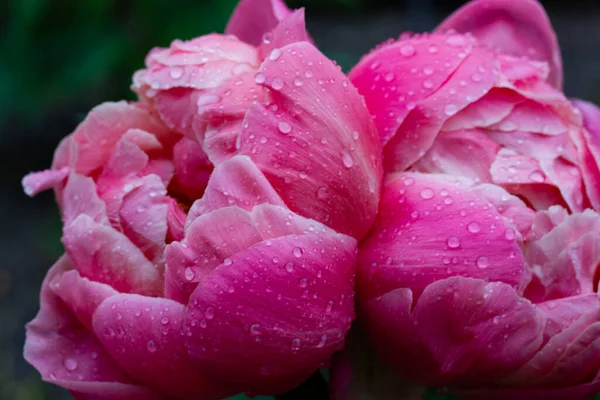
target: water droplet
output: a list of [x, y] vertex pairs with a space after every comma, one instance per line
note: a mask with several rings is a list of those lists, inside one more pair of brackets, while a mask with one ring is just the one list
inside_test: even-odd
[[183, 72], [183, 68], [176, 66], [175, 66], [170, 69], [170, 77], [173, 79], [179, 79], [182, 77], [184, 70]]
[[514, 229], [510, 228], [507, 228], [505, 231], [505, 238], [508, 240], [513, 240], [516, 238], [516, 234]]
[[540, 183], [545, 181], [545, 179], [543, 173], [539, 170], [535, 170], [529, 175], [529, 179], [530, 179], [534, 182]]
[[423, 70], [424, 74], [427, 75], [432, 75], [434, 71], [432, 67], [430, 66], [426, 66]]
[[413, 45], [411, 44], [404, 44], [400, 49], [400, 54], [405, 57], [411, 57], [415, 55], [416, 53], [416, 51]]
[[446, 115], [451, 116], [455, 114], [458, 110], [457, 106], [453, 104], [448, 104], [447, 106], [446, 104], [445, 111]]
[[326, 335], [322, 335], [320, 340], [316, 347], [319, 348], [320, 348], [324, 347], [327, 341], [327, 337]]
[[291, 346], [291, 350], [293, 351], [297, 351], [300, 349], [301, 341], [300, 339], [296, 338], [292, 340]]
[[285, 265], [285, 267], [286, 271], [291, 272], [294, 270], [294, 263], [292, 262], [287, 262]]
[[281, 55], [281, 51], [277, 48], [276, 48], [274, 49], [273, 49], [269, 56], [269, 59], [273, 61], [278, 59]]
[[225, 258], [223, 262], [223, 263], [225, 266], [229, 266], [233, 264], [233, 260], [230, 258]]
[[477, 258], [476, 263], [479, 268], [483, 269], [487, 268], [490, 264], [488, 257], [484, 256], [481, 256]]
[[480, 232], [481, 228], [479, 223], [475, 221], [473, 221], [467, 224], [467, 229], [469, 232], [474, 234]]
[[302, 86], [303, 84], [303, 80], [298, 77], [297, 76], [294, 80], [294, 85], [298, 87]]
[[292, 254], [296, 257], [298, 258], [302, 256], [303, 254], [303, 249], [299, 247], [294, 247], [293, 251], [292, 249]]
[[433, 45], [430, 45], [428, 49], [429, 53], [434, 54], [438, 53], [438, 47], [436, 45], [432, 44]]
[[386, 82], [390, 82], [394, 80], [395, 76], [394, 73], [390, 72], [391, 73], [386, 74], [384, 79], [385, 79]]
[[166, 325], [168, 324], [170, 320], [169, 319], [169, 318], [165, 316], [166, 317], [162, 317], [161, 320], [161, 324]]
[[75, 359], [69, 358], [65, 358], [63, 362], [64, 366], [66, 370], [71, 372], [77, 369], [78, 365], [77, 361]]
[[474, 73], [471, 77], [471, 79], [475, 82], [481, 82], [483, 78], [482, 77], [479, 73]]
[[434, 84], [432, 81], [427, 79], [428, 80], [423, 81], [423, 87], [427, 89], [429, 89], [433, 88]]
[[281, 78], [277, 77], [273, 79], [272, 84], [272, 88], [276, 90], [279, 90], [283, 88], [284, 84], [283, 80]]
[[250, 328], [250, 333], [253, 335], [262, 335], [261, 328], [260, 324], [252, 324]]
[[262, 38], [263, 42], [263, 43], [267, 44], [271, 43], [273, 34], [271, 33], [273, 32], [268, 32], [264, 34]]
[[452, 47], [459, 47], [465, 45], [467, 39], [463, 36], [458, 34], [455, 34], [450, 36], [446, 39], [446, 44]]
[[155, 342], [153, 340], [149, 340], [147, 343], [147, 347], [148, 351], [153, 352], [155, 352], [157, 348]]
[[195, 276], [195, 272], [190, 268], [189, 267], [184, 269], [184, 277], [187, 281], [191, 281], [193, 280]]
[[343, 151], [342, 154], [342, 161], [344, 166], [348, 168], [350, 168], [354, 165], [354, 161], [352, 157], [349, 152], [345, 151]]
[[458, 248], [460, 245], [460, 240], [456, 237], [449, 237], [447, 240], [447, 244], [449, 248]]
[[443, 202], [447, 205], [453, 204], [454, 200], [453, 199], [451, 196], [448, 196], [444, 198]]
[[291, 132], [292, 128], [291, 124], [285, 121], [280, 121], [277, 126], [280, 133], [287, 135], [288, 134]]
[[212, 320], [214, 317], [214, 309], [211, 307], [207, 307], [205, 311], [205, 318], [208, 320]]
[[300, 287], [305, 288], [307, 286], [307, 282], [308, 282], [306, 278], [301, 278], [299, 282], [300, 283]]
[[304, 74], [306, 78], [312, 78], [313, 76], [313, 72], [310, 70], [305, 71], [305, 74]]
[[264, 74], [259, 72], [255, 76], [255, 83], [261, 85], [259, 84], [263, 84], [265, 82], [266, 78]]
[[429, 188], [424, 188], [421, 192], [421, 197], [426, 200], [431, 199], [433, 198], [435, 193], [434, 193], [433, 189]]

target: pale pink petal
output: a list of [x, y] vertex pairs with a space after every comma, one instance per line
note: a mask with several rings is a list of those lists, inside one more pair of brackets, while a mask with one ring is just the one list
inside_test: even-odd
[[[349, 74], [349, 78], [363, 96], [370, 113], [375, 116], [375, 123], [378, 129], [381, 143], [385, 145], [393, 137], [407, 115], [416, 105], [436, 92], [450, 77], [464, 61], [464, 56], [470, 52], [473, 45], [473, 40], [451, 41], [440, 35], [409, 38], [378, 48], [364, 57]], [[448, 64], [442, 63], [438, 60], [447, 60]]]
[[577, 100], [573, 103], [582, 114], [585, 128], [578, 132], [579, 149], [581, 160], [581, 167], [587, 194], [592, 204], [595, 209], [600, 209], [600, 109], [594, 104], [579, 100]]
[[249, 393], [275, 394], [283, 392], [299, 384], [330, 358], [334, 351], [340, 348], [354, 316], [353, 305], [353, 292], [356, 243], [352, 238], [338, 234], [329, 233], [314, 235], [292, 235], [263, 242], [231, 257], [231, 262], [223, 263], [208, 276], [192, 295], [187, 310], [187, 317], [193, 336], [186, 338], [190, 354], [222, 381], [240, 385]]
[[492, 124], [488, 129], [510, 132], [517, 130], [534, 133], [538, 133], [546, 135], [556, 135], [567, 132], [568, 129], [564, 122], [550, 107], [531, 100], [526, 100], [515, 105], [510, 114], [496, 124]]
[[460, 130], [449, 132], [443, 132], [439, 135], [425, 155], [414, 164], [411, 169], [418, 172], [437, 173], [444, 173], [466, 177], [477, 182], [491, 182], [490, 168], [495, 159], [500, 146], [486, 136], [486, 132], [479, 130]]
[[165, 245], [167, 233], [167, 222], [168, 202], [164, 185], [160, 178], [156, 175], [149, 175], [140, 179], [140, 186], [123, 195], [123, 201], [119, 213], [120, 220], [123, 232], [135, 246], [139, 248], [149, 260], [156, 261], [161, 258]]
[[390, 175], [385, 185], [378, 217], [369, 235], [361, 244], [359, 256], [359, 274], [358, 285], [364, 289], [363, 293], [369, 297], [377, 296], [399, 287], [408, 287], [412, 289], [416, 297], [430, 284], [440, 279], [458, 275], [467, 275], [471, 277], [503, 282], [520, 291], [528, 282], [528, 269], [520, 249], [519, 236], [515, 231], [515, 227], [502, 217], [490, 202], [476, 190], [471, 190], [472, 182], [447, 175], [405, 173]]
[[99, 224], [87, 215], [81, 214], [68, 225], [64, 227], [62, 241], [75, 269], [77, 269], [82, 276], [95, 281], [108, 284], [117, 290], [124, 293], [137, 293], [151, 295], [161, 294], [163, 281], [161, 273], [127, 237], [121, 233], [108, 226]]
[[208, 212], [227, 206], [236, 206], [250, 211], [256, 205], [264, 203], [284, 206], [285, 205], [277, 193], [263, 174], [252, 161], [251, 159], [245, 156], [237, 156], [218, 165], [211, 175], [203, 197], [194, 203], [188, 213], [187, 221], [188, 225], [199, 216]]
[[543, 300], [596, 292], [597, 288], [597, 270], [600, 263], [600, 215], [590, 210], [570, 215], [546, 234], [536, 240], [528, 242], [525, 249], [526, 258], [543, 288], [543, 295], [538, 293]]
[[148, 155], [141, 150], [137, 145], [124, 139], [121, 139], [116, 143], [115, 148], [108, 161], [103, 167], [99, 181], [104, 180], [108, 181], [121, 179], [130, 175], [139, 173], [141, 171], [146, 167], [149, 159]]
[[147, 389], [136, 385], [132, 380], [108, 354], [92, 332], [88, 331], [77, 319], [50, 287], [50, 282], [56, 279], [60, 279], [60, 275], [70, 270], [71, 266], [68, 258], [64, 255], [49, 271], [42, 286], [40, 302], [40, 310], [35, 319], [27, 325], [27, 336], [24, 352], [24, 358], [39, 371], [43, 379], [68, 389], [90, 396], [101, 396], [106, 391], [112, 395], [111, 399], [120, 400], [150, 400]]
[[161, 180], [165, 186], [168, 186], [174, 176], [174, 168], [173, 163], [171, 160], [163, 158], [158, 158], [156, 159], [150, 159], [145, 167], [138, 175], [142, 177], [148, 175], [157, 175]]
[[266, 33], [259, 47], [259, 52], [262, 59], [264, 59], [271, 55], [278, 54], [276, 53], [271, 53], [276, 49], [278, 49], [292, 43], [304, 41], [309, 42], [311, 41], [306, 31], [305, 22], [305, 14], [304, 9], [299, 9], [284, 17], [271, 32]]
[[537, 212], [536, 211], [532, 225], [532, 229], [527, 239], [531, 241], [537, 240], [549, 232], [568, 218], [569, 214], [566, 208], [559, 206], [553, 206], [545, 210]]
[[69, 177], [62, 196], [62, 218], [65, 225], [69, 224], [81, 215], [86, 215], [98, 223], [108, 225], [108, 220], [105, 203], [100, 199], [96, 190], [96, 186], [93, 179], [73, 172]]
[[554, 185], [559, 189], [562, 196], [572, 212], [580, 212], [590, 207], [589, 199], [585, 196], [584, 183], [582, 174], [577, 165], [572, 163], [561, 157], [553, 159], [540, 159], [540, 166], [543, 172]]
[[569, 134], [561, 134], [552, 136], [518, 130], [509, 132], [495, 131], [487, 131], [488, 136], [497, 143], [507, 149], [516, 151], [522, 154], [539, 159], [551, 159], [559, 157], [563, 157], [572, 162], [576, 162], [577, 158], [576, 151]]
[[479, 382], [501, 377], [524, 363], [532, 356], [542, 343], [545, 316], [537, 310], [533, 304], [522, 298], [509, 286], [500, 282], [487, 283], [483, 280], [459, 277], [455, 277], [435, 282], [427, 287], [419, 299], [413, 312], [416, 329], [421, 339], [441, 366], [441, 372], [451, 385], [475, 385]]
[[128, 374], [146, 385], [157, 388], [165, 393], [178, 399], [200, 398], [205, 399], [219, 399], [235, 393], [235, 389], [221, 387], [214, 381], [209, 380], [201, 370], [189, 359], [184, 344], [184, 336], [187, 328], [183, 327], [184, 306], [171, 300], [133, 295], [121, 294], [108, 299], [101, 304], [94, 316], [93, 325], [94, 331], [109, 353]]
[[162, 121], [170, 128], [190, 138], [195, 138], [195, 127], [202, 127], [204, 121], [199, 121], [197, 117], [198, 108], [197, 103], [200, 93], [193, 88], [175, 88], [168, 90], [164, 90], [156, 93], [152, 99], [152, 105], [156, 110]]
[[264, 35], [268, 33], [276, 27], [284, 18], [288, 16], [291, 12], [282, 0], [241, 0], [231, 16], [227, 25], [225, 32], [236, 36], [240, 39], [252, 45], [257, 46], [262, 43]]
[[217, 165], [227, 160], [236, 155], [238, 151], [235, 144], [239, 141], [239, 137], [242, 131], [242, 119], [237, 120], [224, 120], [216, 125], [212, 125], [207, 127], [202, 145], [204, 150], [213, 164]]
[[479, 0], [470, 2], [455, 12], [449, 17], [437, 28], [435, 32], [444, 32], [450, 30], [458, 31], [460, 33], [472, 33], [478, 40], [494, 50], [498, 50], [517, 56], [526, 56], [534, 60], [545, 61], [550, 65], [550, 75], [548, 79], [551, 84], [560, 89], [562, 85], [562, 64], [558, 42], [548, 17], [540, 3], [535, 0], [522, 0], [518, 1], [506, 0]]
[[[389, 171], [402, 171], [419, 159], [432, 145], [440, 130], [448, 119], [458, 112], [485, 95], [496, 83], [497, 67], [493, 55], [484, 49], [475, 47], [467, 56], [462, 52], [464, 60], [447, 81], [436, 91], [419, 103], [410, 111], [384, 149], [384, 170]], [[468, 42], [468, 39], [459, 36], [457, 40], [461, 43]]]
[[168, 140], [169, 132], [157, 120], [153, 118], [148, 110], [142, 106], [134, 103], [129, 104], [123, 101], [116, 103], [104, 103], [94, 108], [72, 134], [71, 144], [75, 150], [70, 153], [70, 164], [75, 171], [86, 175], [91, 173], [108, 162], [116, 145], [124, 134], [131, 129], [139, 129], [154, 134], [161, 143]]
[[524, 99], [512, 90], [494, 88], [479, 100], [469, 105], [446, 121], [442, 129], [444, 131], [450, 131], [464, 129], [485, 128], [498, 123], [508, 116], [517, 104]]
[[285, 46], [276, 57], [271, 57], [263, 63], [256, 80], [270, 90], [273, 103], [270, 107], [255, 103], [251, 106], [244, 120], [244, 128], [241, 138], [240, 153], [250, 156], [273, 185], [290, 209], [306, 217], [320, 221], [340, 232], [362, 238], [370, 226], [376, 213], [381, 175], [379, 143], [374, 125], [356, 90], [345, 78], [339, 69], [313, 46], [305, 41]]
[[143, 130], [134, 128], [126, 131], [121, 140], [134, 144], [145, 152], [154, 151], [163, 149], [163, 146], [158, 139], [154, 135], [147, 132]]
[[50, 169], [38, 172], [33, 172], [26, 175], [22, 180], [22, 185], [25, 193], [29, 196], [33, 196], [41, 192], [57, 186], [63, 182], [68, 175], [70, 170], [68, 166], [57, 170]]
[[503, 148], [498, 153], [490, 169], [493, 183], [503, 187], [511, 193], [519, 195], [526, 199], [536, 210], [541, 210], [546, 209], [553, 205], [561, 205], [565, 204], [562, 196], [559, 190], [553, 182], [549, 180], [539, 163], [535, 158], [521, 154], [509, 149]]
[[501, 381], [502, 385], [521, 385], [526, 384], [535, 387], [562, 387], [571, 385], [575, 386], [587, 381], [597, 373], [600, 365], [600, 355], [598, 351], [599, 346], [592, 343], [600, 338], [600, 302], [597, 295], [590, 295], [583, 298], [568, 298], [541, 304], [540, 310], [546, 314], [553, 334], [531, 359], [519, 369]]

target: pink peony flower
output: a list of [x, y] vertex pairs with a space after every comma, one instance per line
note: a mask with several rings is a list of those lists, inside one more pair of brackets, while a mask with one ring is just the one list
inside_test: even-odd
[[535, 209], [545, 209], [558, 203], [577, 213], [589, 207], [600, 209], [600, 186], [595, 184], [599, 169], [597, 160], [586, 160], [586, 136], [580, 113], [559, 89], [562, 78], [560, 55], [555, 35], [542, 7], [534, 0], [518, 1], [486, 0], [473, 1], [452, 15], [431, 34], [404, 35], [398, 40], [382, 45], [363, 58], [348, 76], [365, 97], [368, 108], [374, 116], [384, 148], [384, 166], [387, 172], [410, 170], [432, 173], [446, 173], [468, 177], [478, 182], [494, 183], [523, 198]]
[[140, 94], [140, 103], [106, 103], [99, 106], [57, 148], [51, 170], [26, 175], [22, 185], [29, 196], [54, 187], [62, 218], [65, 255], [50, 269], [42, 287], [40, 312], [28, 326], [24, 357], [39, 370], [44, 379], [68, 389], [79, 399], [219, 399], [236, 393], [277, 394], [291, 389], [330, 361], [332, 353], [341, 348], [354, 316], [354, 278], [357, 254], [357, 239], [365, 235], [376, 217], [382, 172], [376, 128], [358, 93], [337, 67], [306, 40], [302, 11], [291, 12], [278, 0], [242, 0], [227, 29], [240, 36], [207, 35], [188, 42], [175, 41], [169, 50], [152, 50], [147, 59], [148, 68], [134, 75], [134, 89]]
[[[349, 75], [375, 118], [384, 152], [385, 180], [377, 218], [367, 237], [360, 243], [357, 292], [361, 325], [380, 358], [398, 374], [423, 386], [447, 386], [463, 399], [588, 399], [600, 390], [600, 300], [597, 294], [600, 258], [600, 215], [591, 209], [600, 210], [598, 127], [600, 111], [589, 103], [568, 101], [559, 89], [563, 78], [557, 41], [542, 7], [535, 1], [475, 0], [456, 12], [432, 34], [408, 35], [383, 45], [364, 57]], [[384, 372], [375, 381], [369, 371], [381, 371], [356, 348], [336, 361], [332, 382], [332, 399], [355, 399], [360, 392], [392, 399], [395, 393], [419, 396], [419, 390], [406, 389]]]
[[227, 27], [227, 35], [211, 34], [185, 42], [174, 41], [169, 49], [152, 49], [146, 60], [146, 69], [135, 73], [133, 87], [144, 103], [150, 104], [167, 126], [197, 141], [212, 163], [217, 165], [236, 154], [245, 154], [255, 162], [291, 210], [303, 216], [317, 220], [339, 231], [359, 239], [365, 235], [376, 214], [381, 171], [380, 150], [375, 127], [356, 90], [336, 67], [310, 44], [304, 25], [304, 10], [289, 11], [280, 0], [246, 0], [239, 4]]

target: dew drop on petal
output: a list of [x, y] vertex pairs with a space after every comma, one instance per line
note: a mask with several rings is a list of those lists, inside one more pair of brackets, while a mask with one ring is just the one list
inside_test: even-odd
[[280, 133], [288, 135], [291, 131], [292, 129], [292, 125], [285, 121], [280, 121], [277, 126]]
[[449, 248], [458, 248], [460, 245], [460, 240], [456, 237], [452, 236], [454, 237], [449, 237], [447, 240], [447, 244]]
[[477, 258], [476, 263], [479, 268], [483, 269], [487, 268], [490, 264], [488, 257], [484, 256], [481, 256]]
[[292, 251], [292, 254], [296, 257], [298, 258], [302, 256], [303, 254], [303, 249], [299, 247], [295, 247]]
[[66, 370], [71, 372], [77, 369], [78, 365], [77, 361], [75, 359], [71, 358], [65, 358], [63, 362], [64, 366]]
[[473, 221], [467, 224], [467, 229], [469, 232], [474, 234], [480, 232], [481, 228], [479, 223], [475, 221]]

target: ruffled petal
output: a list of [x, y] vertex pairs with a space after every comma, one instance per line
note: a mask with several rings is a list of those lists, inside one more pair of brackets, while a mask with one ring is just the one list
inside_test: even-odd
[[585, 128], [579, 132], [575, 132], [575, 139], [578, 144], [581, 161], [581, 167], [585, 184], [586, 191], [592, 205], [596, 210], [600, 209], [600, 110], [595, 104], [577, 100], [573, 103], [582, 114]]
[[262, 59], [264, 59], [271, 54], [273, 50], [280, 48], [292, 43], [305, 41], [310, 43], [310, 39], [306, 30], [305, 23], [305, 14], [304, 9], [299, 9], [294, 11], [281, 20], [279, 24], [270, 32], [266, 33], [260, 45], [259, 49]]
[[240, 152], [251, 157], [292, 211], [324, 223], [338, 231], [360, 238], [366, 233], [376, 213], [381, 176], [380, 153], [375, 127], [355, 88], [348, 82], [338, 68], [309, 43], [301, 42], [286, 46], [264, 62], [256, 78], [257, 82], [269, 89], [273, 102], [270, 106], [255, 103], [248, 111], [244, 120], [244, 129], [241, 137]]
[[510, 0], [479, 0], [470, 2], [452, 14], [437, 28], [435, 32], [445, 32], [451, 30], [461, 33], [471, 33], [481, 42], [493, 50], [497, 50], [517, 56], [526, 56], [534, 60], [547, 62], [550, 67], [549, 82], [559, 90], [562, 86], [562, 62], [557, 38], [549, 19], [541, 4], [535, 0], [521, 0], [517, 2]]
[[33, 196], [41, 192], [57, 186], [65, 180], [69, 173], [70, 169], [68, 167], [64, 167], [57, 170], [52, 169], [38, 172], [33, 172], [26, 175], [22, 180], [22, 185], [25, 193], [29, 196]]

